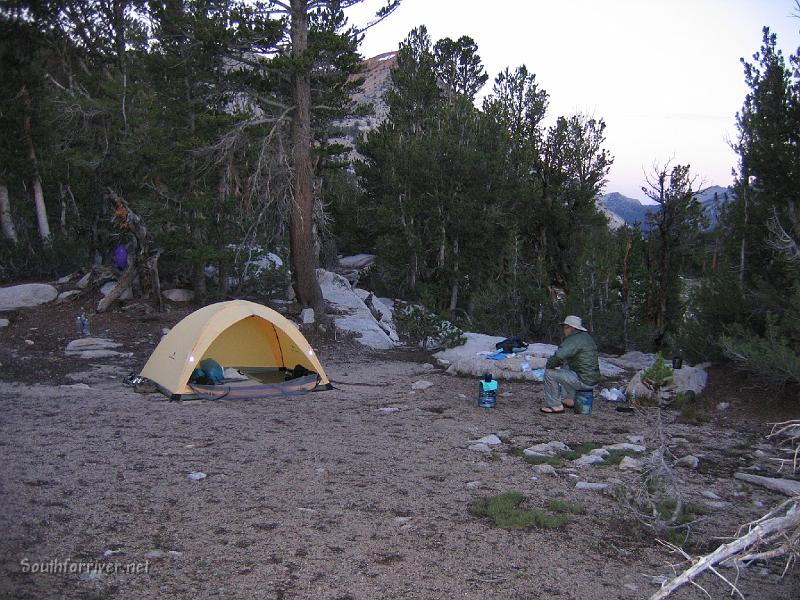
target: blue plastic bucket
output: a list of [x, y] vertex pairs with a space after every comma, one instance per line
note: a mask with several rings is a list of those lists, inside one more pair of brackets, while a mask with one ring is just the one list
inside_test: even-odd
[[578, 390], [575, 394], [575, 411], [579, 414], [589, 415], [592, 413], [593, 397], [593, 390]]

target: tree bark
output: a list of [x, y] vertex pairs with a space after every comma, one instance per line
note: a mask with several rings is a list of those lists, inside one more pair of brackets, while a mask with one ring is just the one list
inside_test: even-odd
[[3, 234], [6, 239], [16, 244], [18, 240], [10, 209], [10, 201], [7, 186], [0, 183], [0, 225], [2, 225]]
[[30, 184], [31, 195], [34, 203], [40, 237], [45, 241], [49, 240], [51, 235], [49, 226], [41, 181], [32, 133], [31, 119], [32, 107], [30, 95], [27, 86], [23, 86], [21, 93], [25, 107], [24, 126], [25, 141], [28, 149], [28, 159], [30, 162], [32, 173]]
[[312, 179], [310, 99], [311, 94], [310, 67], [305, 61], [309, 60], [306, 54], [308, 46], [308, 0], [291, 0], [291, 31], [292, 55], [294, 59], [293, 90], [295, 107], [291, 125], [293, 172], [293, 198], [291, 214], [290, 235], [291, 262], [296, 296], [301, 306], [313, 308], [316, 314], [321, 314], [324, 309], [320, 287], [316, 277], [313, 249], [313, 214], [314, 200]]
[[[117, 290], [121, 292], [133, 282], [133, 273], [138, 274], [142, 289], [142, 297], [150, 301], [156, 310], [161, 312], [163, 308], [157, 262], [161, 251], [153, 247], [152, 242], [144, 222], [140, 216], [131, 210], [126, 201], [111, 190], [107, 190], [107, 198], [114, 207], [114, 220], [118, 221], [120, 228], [131, 232], [135, 238], [137, 246], [135, 254], [131, 256], [131, 262], [128, 268], [107, 298], [112, 296]], [[113, 300], [107, 303], [98, 305], [98, 312], [102, 312], [110, 306]]]

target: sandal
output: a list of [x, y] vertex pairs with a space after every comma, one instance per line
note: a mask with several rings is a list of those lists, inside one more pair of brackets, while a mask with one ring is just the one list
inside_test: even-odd
[[547, 414], [562, 414], [566, 412], [563, 406], [560, 410], [554, 409], [550, 407], [542, 407], [541, 409], [540, 407], [540, 412]]

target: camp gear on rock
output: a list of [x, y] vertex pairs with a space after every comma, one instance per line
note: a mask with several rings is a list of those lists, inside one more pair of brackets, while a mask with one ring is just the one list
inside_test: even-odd
[[480, 407], [487, 408], [494, 408], [496, 405], [496, 397], [498, 386], [498, 382], [492, 378], [492, 374], [485, 374], [480, 382], [478, 403]]
[[495, 346], [497, 350], [502, 350], [503, 353], [508, 354], [523, 352], [528, 348], [528, 344], [516, 336], [513, 336], [496, 343]]
[[[330, 389], [330, 382], [317, 356], [296, 325], [275, 311], [259, 304], [242, 300], [210, 304], [190, 314], [174, 326], [158, 345], [150, 357], [140, 375], [154, 382], [161, 392], [176, 400], [194, 393], [188, 382], [192, 373], [207, 358], [213, 358], [220, 365], [237, 369], [246, 374], [272, 372], [277, 378], [264, 384], [245, 381], [255, 388], [259, 385], [273, 385], [272, 381], [282, 382], [286, 370], [301, 365], [313, 374], [312, 378], [318, 379], [318, 389]], [[256, 389], [239, 393], [260, 397]], [[229, 387], [245, 387], [241, 384]]]
[[610, 402], [624, 402], [626, 399], [624, 392], [620, 389], [616, 388], [603, 388], [600, 392], [600, 396], [604, 399]]
[[680, 357], [674, 357], [672, 360], [672, 368], [677, 370], [682, 368], [682, 358]]
[[589, 334], [584, 331], [579, 331], [566, 337], [553, 356], [547, 360], [546, 367], [549, 370], [564, 364], [577, 374], [583, 385], [573, 387], [577, 388], [588, 388], [597, 385], [601, 378], [599, 366], [599, 354], [594, 341]]
[[498, 350], [493, 353], [486, 355], [486, 358], [492, 360], [504, 360], [508, 358], [508, 354], [504, 353], [502, 349], [501, 349], [499, 350]]
[[588, 330], [583, 326], [581, 317], [572, 315], [568, 315], [561, 324], [566, 325], [572, 327], [577, 330], [586, 332]]

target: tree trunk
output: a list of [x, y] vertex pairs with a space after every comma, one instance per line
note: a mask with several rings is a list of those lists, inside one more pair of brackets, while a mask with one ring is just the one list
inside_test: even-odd
[[[163, 308], [158, 268], [157, 264], [161, 251], [153, 247], [152, 242], [144, 222], [140, 216], [131, 210], [127, 202], [112, 190], [108, 190], [107, 197], [114, 207], [114, 220], [118, 221], [120, 228], [131, 232], [134, 236], [137, 244], [136, 253], [130, 257], [131, 263], [110, 296], [119, 288], [120, 294], [133, 280], [133, 273], [138, 274], [142, 289], [142, 297], [150, 301], [156, 310], [161, 312]], [[98, 307], [98, 312], [104, 312], [113, 301]], [[126, 279], [124, 287], [122, 281]]]
[[451, 288], [451, 294], [449, 308], [450, 314], [453, 314], [458, 305], [459, 287], [459, 248], [458, 239], [455, 239], [453, 243], [453, 258], [454, 262], [453, 269], [453, 278]]
[[324, 310], [321, 291], [315, 272], [315, 259], [313, 255], [313, 211], [314, 201], [312, 181], [310, 105], [311, 88], [310, 81], [310, 67], [304, 64], [308, 43], [308, 0], [291, 0], [291, 29], [292, 55], [295, 61], [293, 78], [294, 112], [291, 123], [293, 171], [293, 200], [291, 213], [290, 236], [291, 262], [297, 299], [302, 306], [312, 308], [320, 315]]
[[45, 241], [49, 240], [51, 235], [47, 218], [47, 214], [41, 181], [32, 133], [31, 119], [32, 107], [30, 95], [26, 86], [23, 87], [21, 92], [25, 108], [24, 125], [24, 132], [32, 174], [30, 182], [30, 187], [32, 199], [34, 203], [40, 237]]
[[742, 189], [743, 220], [742, 235], [740, 250], [739, 281], [740, 289], [744, 290], [745, 268], [746, 246], [746, 242], [748, 218], [748, 211], [747, 196], [749, 184], [749, 177], [746, 176], [744, 185]]
[[10, 203], [7, 186], [4, 184], [0, 184], [0, 225], [2, 225], [3, 234], [6, 239], [16, 244], [18, 240], [10, 209]]

